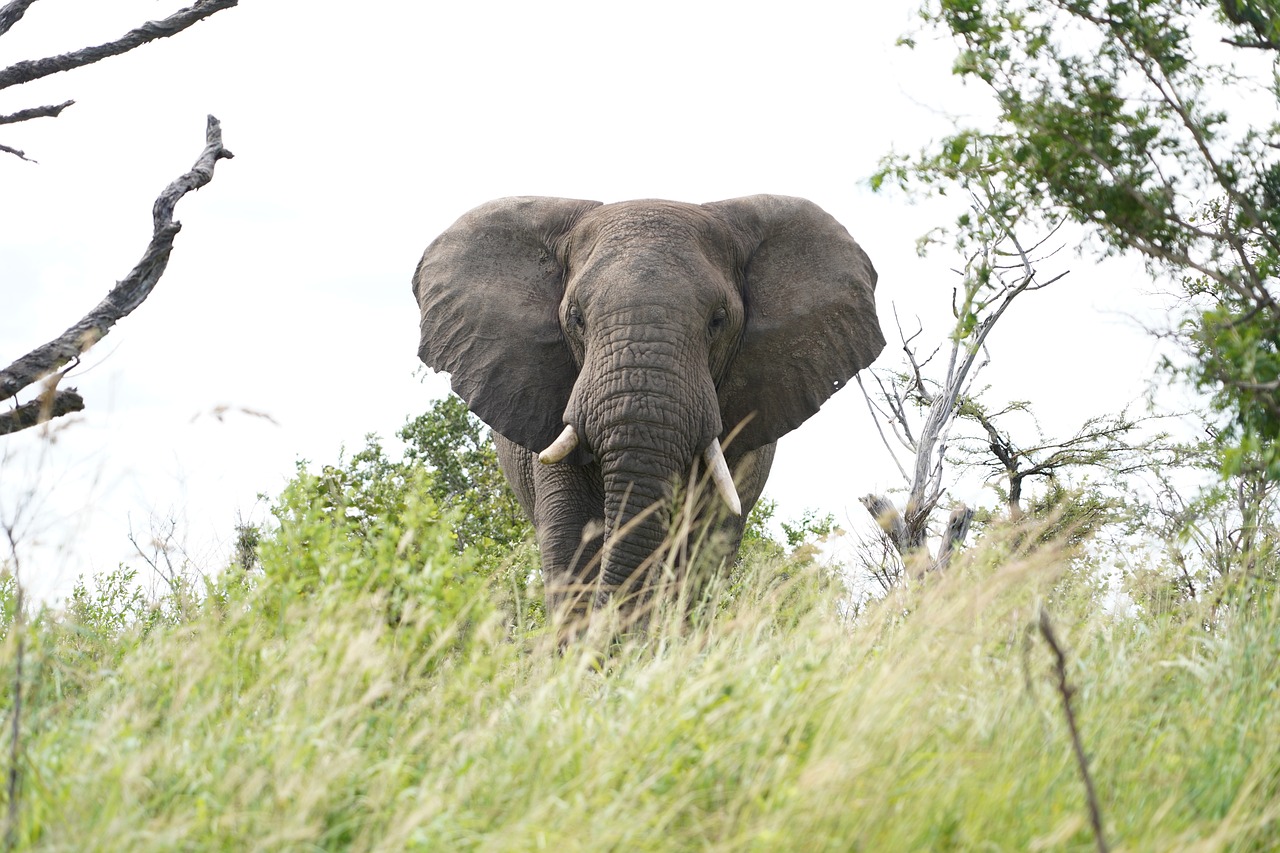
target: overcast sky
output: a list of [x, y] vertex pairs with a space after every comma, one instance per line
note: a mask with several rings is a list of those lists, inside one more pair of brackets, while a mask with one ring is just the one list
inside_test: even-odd
[[[31, 431], [0, 446], [0, 512], [22, 520], [24, 579], [38, 595], [63, 594], [78, 575], [102, 572], [134, 557], [127, 531], [146, 537], [154, 517], [179, 519], [178, 538], [207, 569], [224, 565], [236, 518], [262, 520], [257, 493], [277, 494], [301, 458], [326, 463], [373, 431], [387, 437], [449, 388], [445, 377], [417, 375], [417, 314], [409, 279], [426, 244], [464, 211], [494, 197], [537, 194], [615, 201], [646, 196], [700, 202], [767, 192], [808, 197], [838, 218], [867, 250], [881, 275], [877, 297], [889, 346], [878, 364], [896, 360], [892, 306], [936, 339], [946, 335], [955, 260], [942, 250], [924, 261], [914, 251], [917, 237], [949, 216], [946, 205], [912, 206], [899, 195], [873, 195], [864, 181], [890, 149], [913, 151], [961, 123], [982, 122], [986, 96], [951, 81], [951, 44], [926, 37], [914, 52], [893, 45], [913, 24], [914, 2], [652, 2], [641, 5], [507, 2], [427, 3], [244, 0], [183, 34], [102, 63], [0, 93], [0, 114], [75, 98], [62, 117], [0, 127], [0, 142], [25, 150], [39, 165], [0, 156], [0, 361], [8, 362], [77, 321], [138, 260], [150, 236], [150, 205], [163, 186], [189, 168], [203, 146], [206, 113], [220, 117], [233, 160], [220, 162], [213, 183], [179, 203], [180, 234], [167, 272], [150, 299], [97, 346], [63, 386], [78, 386], [88, 407], [46, 441]], [[1072, 271], [1062, 283], [1017, 303], [992, 338], [993, 362], [984, 377], [995, 399], [1032, 399], [1046, 431], [1070, 431], [1087, 415], [1113, 411], [1138, 398], [1152, 373], [1155, 347], [1130, 316], [1159, 317], [1151, 286], [1132, 261], [1098, 263], [1067, 248], [1044, 272]], [[854, 385], [782, 442], [768, 489], [786, 518], [812, 508], [861, 521], [858, 496], [900, 485]], [[0, 43], [0, 66], [110, 40], [146, 19], [163, 17], [183, 5], [169, 0], [41, 0]]]

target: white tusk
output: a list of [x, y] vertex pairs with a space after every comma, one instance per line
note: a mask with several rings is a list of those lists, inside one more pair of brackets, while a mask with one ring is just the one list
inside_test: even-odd
[[540, 463], [547, 465], [553, 464], [561, 461], [569, 455], [578, 445], [578, 437], [573, 426], [569, 424], [554, 442], [538, 455]]
[[740, 516], [742, 512], [740, 500], [737, 494], [729, 469], [721, 448], [718, 437], [704, 451], [703, 456], [715, 485], [720, 496], [732, 514]]

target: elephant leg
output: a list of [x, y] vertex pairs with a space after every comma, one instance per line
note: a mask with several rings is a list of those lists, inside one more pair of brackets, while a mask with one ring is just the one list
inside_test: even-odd
[[604, 497], [603, 483], [598, 467], [593, 465], [580, 466], [559, 463], [549, 466], [538, 465], [534, 472], [535, 493], [534, 524], [538, 535], [548, 615], [578, 618], [586, 616], [599, 575], [604, 533], [603, 505]]
[[564, 463], [541, 465], [533, 453], [494, 433], [494, 437], [499, 463], [526, 514], [533, 522], [539, 547], [548, 615], [585, 616], [591, 591], [597, 580], [603, 536], [603, 484], [597, 465], [577, 466]]

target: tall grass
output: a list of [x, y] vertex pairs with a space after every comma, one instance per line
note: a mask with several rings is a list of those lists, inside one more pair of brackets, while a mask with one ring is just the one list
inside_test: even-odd
[[[300, 536], [264, 554], [263, 577], [230, 574], [206, 595], [151, 606], [121, 593], [83, 594], [67, 613], [36, 614], [29, 622], [17, 835], [19, 845], [47, 849], [794, 850], [1093, 849], [1094, 841], [1048, 652], [1032, 627], [1042, 605], [1054, 614], [1108, 839], [1116, 850], [1280, 848], [1280, 603], [1273, 597], [1208, 632], [1194, 613], [1112, 612], [1068, 556], [1049, 546], [1028, 550], [994, 534], [955, 561], [951, 574], [867, 606], [854, 621], [840, 615], [839, 588], [812, 567], [780, 581], [778, 563], [759, 559], [728, 603], [703, 619], [661, 619], [647, 638], [610, 645], [607, 625], [560, 653], [553, 636], [517, 623], [474, 578], [439, 521], [376, 531], [359, 548], [329, 539], [304, 516]], [[11, 682], [16, 628], [10, 611], [0, 683]], [[291, 561], [304, 565], [307, 585], [281, 581]], [[359, 568], [379, 582], [344, 583]]]

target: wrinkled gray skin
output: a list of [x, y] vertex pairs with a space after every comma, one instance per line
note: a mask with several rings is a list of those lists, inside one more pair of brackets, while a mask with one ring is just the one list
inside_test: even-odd
[[[577, 611], [620, 590], [645, 590], [653, 579], [652, 563], [670, 529], [669, 499], [714, 438], [721, 441], [741, 499], [742, 516], [731, 516], [708, 485], [698, 522], [719, 526], [730, 549], [738, 548], [745, 518], [761, 493], [773, 458], [776, 440], [814, 414], [826, 399], [875, 358], [884, 346], [874, 306], [875, 271], [865, 253], [836, 221], [810, 201], [765, 195], [700, 205], [660, 201], [599, 202], [539, 197], [506, 198], [487, 203], [465, 215], [429, 246], [415, 274], [414, 289], [421, 311], [420, 357], [432, 369], [450, 372], [453, 388], [494, 431], [501, 465], [537, 532], [550, 612]], [[576, 429], [581, 444], [565, 460], [545, 466], [536, 458], [568, 424]]]

